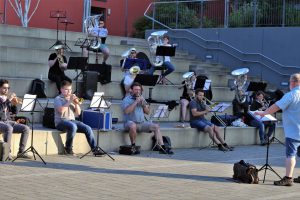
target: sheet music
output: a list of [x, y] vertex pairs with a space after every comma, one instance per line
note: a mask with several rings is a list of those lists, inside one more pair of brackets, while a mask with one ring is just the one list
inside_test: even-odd
[[166, 105], [160, 105], [155, 111], [155, 112], [152, 117], [156, 118], [160, 118], [167, 117], [168, 110], [168, 106]]
[[38, 95], [25, 94], [23, 100], [23, 102], [21, 107], [21, 111], [28, 112], [30, 112], [34, 110], [35, 103], [37, 96]]
[[103, 94], [104, 96], [104, 92], [95, 92], [93, 96], [90, 104], [90, 108], [98, 108], [102, 106], [98, 104], [102, 103], [100, 104], [102, 104], [103, 100], [102, 99]]
[[209, 90], [209, 88], [211, 84], [211, 80], [207, 79], [206, 78], [203, 90]]
[[219, 103], [212, 108], [211, 111], [212, 112], [224, 112], [227, 108], [231, 106], [231, 103], [221, 103], [223, 102]]
[[268, 114], [263, 117], [262, 117], [259, 115], [255, 115], [254, 112], [260, 112], [258, 111], [249, 111], [247, 112], [257, 120], [260, 121], [276, 121], [278, 120], [274, 117], [272, 115]]

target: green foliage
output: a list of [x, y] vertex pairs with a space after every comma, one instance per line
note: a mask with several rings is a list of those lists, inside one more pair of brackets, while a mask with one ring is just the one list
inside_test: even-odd
[[288, 26], [300, 26], [300, 13], [299, 9], [296, 9], [295, 6], [289, 5], [286, 6], [285, 15], [285, 25]]
[[136, 20], [133, 26], [134, 26], [135, 30], [132, 34], [132, 37], [139, 38], [144, 38], [145, 36], [145, 30], [150, 29], [152, 28], [152, 24], [150, 20], [143, 16]]

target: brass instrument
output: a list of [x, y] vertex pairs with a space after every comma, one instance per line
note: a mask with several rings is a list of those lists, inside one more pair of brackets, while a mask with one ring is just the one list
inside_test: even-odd
[[[204, 96], [203, 98], [205, 102], [207, 102], [211, 105], [208, 105], [205, 103], [209, 108], [211, 111], [216, 105], [220, 104], [216, 102], [213, 102], [208, 99]], [[227, 127], [227, 125], [216, 113], [215, 111], [214, 114], [214, 115], [216, 119], [220, 122], [221, 125], [222, 123], [222, 126]]]
[[101, 45], [101, 40], [100, 42], [99, 38], [106, 38], [108, 34], [108, 32], [106, 28], [100, 28], [99, 25], [99, 21], [101, 21], [102, 14], [97, 15], [89, 16], [84, 20], [84, 25], [87, 39], [90, 36], [95, 37], [90, 41], [89, 48], [93, 49], [91, 50], [95, 50], [99, 49]]
[[63, 64], [64, 62], [63, 56], [59, 53], [57, 53], [57, 59], [59, 63], [59, 64]]
[[161, 66], [163, 63], [164, 62], [160, 59], [161, 58], [156, 56], [156, 52], [157, 46], [159, 46], [163, 45], [163, 36], [168, 32], [166, 31], [158, 31], [151, 33], [151, 34], [147, 39], [147, 40], [149, 47], [150, 53], [152, 57], [153, 61], [152, 61], [154, 66]]
[[187, 73], [183, 74], [182, 78], [184, 79], [185, 83], [184, 83], [187, 89], [187, 94], [188, 94], [190, 98], [194, 98], [195, 96], [194, 85], [192, 80], [190, 79], [196, 74], [193, 72], [185, 72]]
[[231, 72], [232, 75], [237, 76], [236, 80], [235, 81], [235, 98], [238, 102], [238, 103], [242, 104], [242, 103], [246, 102], [247, 98], [246, 91], [245, 87], [247, 82], [247, 78], [246, 74], [250, 71], [249, 70], [248, 68], [239, 68], [241, 69], [237, 69]]
[[133, 66], [129, 69], [130, 74], [133, 75], [137, 75], [140, 71], [140, 67], [135, 65]]
[[261, 100], [263, 101], [258, 101], [261, 105], [262, 106], [259, 110], [263, 111], [267, 109], [269, 106], [269, 102], [264, 99]]
[[84, 101], [84, 98], [77, 98], [73, 100], [73, 103], [81, 105]]
[[12, 103], [13, 101], [15, 105], [20, 104], [24, 103], [23, 102], [23, 99], [18, 97], [17, 97], [15, 93], [10, 93], [8, 94], [8, 98]]

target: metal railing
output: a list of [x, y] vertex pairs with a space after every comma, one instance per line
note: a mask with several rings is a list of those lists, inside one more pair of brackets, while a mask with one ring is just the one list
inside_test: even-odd
[[[167, 26], [175, 29], [190, 28], [205, 28], [228, 27], [245, 27], [288, 26], [300, 26], [300, 0], [202, 0], [186, 1], [180, 0], [182, 1], [161, 1], [151, 4], [151, 9], [147, 9], [149, 13], [147, 15]], [[152, 29], [159, 28], [161, 27], [152, 22]]]
[[[220, 51], [232, 57], [238, 61], [244, 63], [253, 63], [258, 64], [261, 68], [262, 72], [262, 67], [266, 69], [280, 77], [282, 82], [282, 80], [287, 78], [291, 75], [283, 72], [287, 69], [298, 70], [299, 72], [300, 67], [296, 66], [286, 66], [260, 53], [250, 53], [244, 52], [240, 50], [225, 42], [218, 40], [208, 40], [200, 36], [185, 28], [180, 28], [179, 24], [176, 28], [172, 27], [172, 23], [163, 24], [165, 23], [154, 18], [156, 11], [150, 12], [151, 8], [157, 9], [158, 5], [169, 4], [173, 3], [177, 5], [176, 6], [180, 3], [193, 3], [196, 1], [178, 1], [176, 2], [161, 2], [151, 3], [148, 7], [144, 14], [144, 16], [151, 20], [152, 20], [152, 24], [156, 24], [160, 28], [165, 28], [171, 30], [171, 37], [174, 38], [187, 40], [190, 43], [192, 43], [206, 51], [210, 51], [211, 50], [216, 51]], [[178, 13], [178, 18], [176, 18], [176, 22], [180, 22], [180, 16]], [[268, 75], [266, 78], [270, 80], [271, 76]], [[147, 13], [153, 13], [150, 17]], [[180, 35], [180, 33], [184, 33], [185, 36]], [[204, 0], [199, 2], [204, 3]], [[281, 86], [278, 83], [277, 86]]]

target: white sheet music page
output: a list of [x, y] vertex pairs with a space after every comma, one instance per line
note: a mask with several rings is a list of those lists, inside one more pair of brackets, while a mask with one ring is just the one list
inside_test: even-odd
[[165, 117], [166, 114], [168, 110], [168, 106], [166, 105], [160, 105], [155, 111], [155, 112], [153, 116], [155, 118], [160, 118]]
[[29, 112], [33, 111], [35, 104], [35, 100], [36, 102], [37, 95], [25, 94], [23, 100], [21, 108], [21, 111], [25, 111]]
[[206, 78], [203, 90], [209, 90], [209, 88], [211, 84], [211, 80], [207, 79]]
[[248, 113], [256, 119], [260, 121], [277, 121], [277, 119], [271, 115], [269, 114], [268, 114], [263, 117], [259, 116], [261, 115], [256, 115], [253, 113], [258, 112], [260, 111], [248, 111]]
[[102, 97], [104, 94], [104, 92], [95, 92], [93, 96], [90, 104], [90, 108], [98, 108], [100, 107], [100, 103], [103, 104], [101, 101]]

